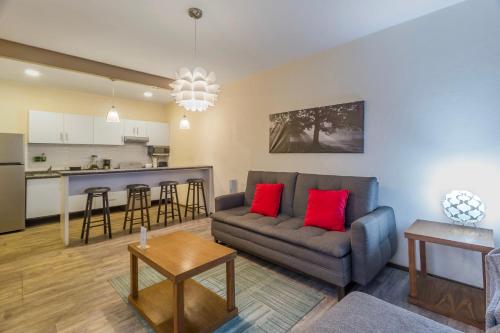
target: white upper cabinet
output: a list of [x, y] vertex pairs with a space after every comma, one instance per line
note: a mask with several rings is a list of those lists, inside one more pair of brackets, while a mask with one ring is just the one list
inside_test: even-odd
[[149, 139], [148, 145], [161, 146], [169, 146], [169, 128], [168, 123], [154, 122], [147, 122], [147, 135]]
[[93, 140], [94, 144], [105, 145], [123, 145], [123, 139], [122, 141], [124, 122], [114, 123], [107, 122], [105, 117], [94, 117], [93, 130]]
[[124, 122], [124, 136], [141, 137], [146, 137], [147, 135], [147, 122], [143, 121], [125, 119]]
[[64, 114], [40, 111], [29, 110], [29, 137], [28, 139], [29, 143], [64, 143]]
[[68, 114], [64, 114], [64, 143], [69, 144], [93, 144], [93, 116], [78, 115]]

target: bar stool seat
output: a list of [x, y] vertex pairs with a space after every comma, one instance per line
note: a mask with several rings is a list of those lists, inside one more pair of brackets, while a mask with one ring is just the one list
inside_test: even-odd
[[109, 187], [93, 187], [85, 189], [84, 193], [88, 194], [89, 193], [100, 194], [108, 192], [111, 190]]
[[[123, 226], [123, 230], [127, 229], [126, 228], [127, 222], [130, 222], [129, 232], [131, 235], [133, 228], [134, 223], [135, 225], [140, 223], [143, 227], [145, 222], [144, 216], [146, 215], [146, 219], [148, 230], [152, 229], [151, 228], [150, 223], [150, 217], [147, 199], [147, 195], [150, 190], [149, 185], [143, 184], [130, 184], [125, 187], [128, 191], [126, 210]], [[140, 217], [134, 218], [134, 214], [136, 209], [136, 201], [139, 200]], [[136, 220], [140, 220], [140, 222], [135, 222]]]
[[173, 185], [177, 185], [180, 183], [177, 181], [163, 181], [158, 184], [161, 186], [168, 186]]
[[[108, 197], [109, 187], [92, 187], [84, 190], [84, 193], [87, 194], [87, 199], [81, 233], [81, 239], [85, 238], [85, 244], [88, 244], [89, 233], [91, 228], [103, 226], [104, 234], [108, 234], [109, 238], [112, 238], [109, 203]], [[102, 202], [103, 220], [92, 220], [92, 210], [94, 198], [102, 197]], [[102, 221], [102, 224], [94, 224]]]
[[[170, 217], [173, 222], [177, 216], [179, 218], [179, 222], [182, 223], [181, 212], [179, 202], [177, 189], [178, 181], [163, 181], [159, 183], [160, 187], [160, 195], [158, 208], [157, 219], [156, 223], [159, 223], [160, 215], [164, 215], [164, 224], [166, 227]], [[170, 212], [168, 207], [170, 203]], [[175, 203], [173, 202], [175, 197]], [[164, 209], [162, 210], [162, 204]]]
[[[192, 211], [192, 219], [196, 218], [195, 217], [195, 211], [198, 216], [202, 210], [205, 214], [208, 218], [208, 214], [204, 189], [204, 179], [200, 178], [191, 178], [187, 179], [188, 187], [188, 191], [185, 209], [184, 217], [187, 217], [188, 211]], [[204, 203], [200, 204], [200, 192]], [[190, 201], [190, 196], [192, 200]]]

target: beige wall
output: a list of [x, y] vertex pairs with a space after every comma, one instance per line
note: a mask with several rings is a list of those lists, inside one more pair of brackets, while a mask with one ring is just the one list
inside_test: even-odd
[[[0, 132], [9, 133], [27, 133], [27, 114], [29, 109], [36, 110], [101, 116], [105, 116], [111, 105], [111, 97], [69, 90], [60, 89], [35, 85], [31, 85], [10, 81], [0, 81]], [[166, 121], [167, 118], [164, 105], [157, 103], [139, 101], [121, 98], [115, 98], [115, 104], [119, 111], [121, 117], [126, 118], [142, 120], [159, 121]]]
[[[172, 134], [172, 165], [193, 164], [214, 164], [216, 195], [228, 192], [230, 179], [238, 179], [240, 191], [244, 189], [246, 173], [250, 169], [294, 171], [328, 174], [378, 176], [380, 184], [380, 203], [393, 206], [396, 212], [399, 237], [399, 250], [393, 261], [403, 265], [407, 265], [407, 249], [403, 231], [417, 218], [448, 221], [442, 212], [441, 201], [445, 193], [452, 189], [467, 189], [477, 193], [487, 205], [487, 216], [480, 226], [495, 229], [497, 244], [500, 239], [500, 210], [498, 190], [500, 186], [500, 138], [498, 127], [500, 123], [500, 2], [493, 0], [467, 2], [369, 36], [325, 52], [223, 87], [216, 107], [204, 113], [188, 113], [192, 130], [182, 132], [177, 126], [183, 112], [174, 105], [169, 105]], [[360, 100], [366, 100], [365, 123], [365, 154], [268, 154], [269, 114], [299, 109]], [[431, 246], [428, 254], [430, 270], [434, 273], [477, 285], [481, 284], [480, 256], [459, 250]]]

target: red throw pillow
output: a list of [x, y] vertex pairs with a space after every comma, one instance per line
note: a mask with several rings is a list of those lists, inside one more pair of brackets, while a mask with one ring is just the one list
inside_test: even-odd
[[258, 213], [267, 216], [276, 217], [278, 214], [280, 206], [281, 196], [284, 186], [284, 184], [256, 184], [256, 188], [250, 212], [254, 213]]
[[349, 190], [324, 190], [310, 189], [304, 223], [305, 226], [313, 226], [332, 231], [345, 231], [345, 209], [349, 193]]

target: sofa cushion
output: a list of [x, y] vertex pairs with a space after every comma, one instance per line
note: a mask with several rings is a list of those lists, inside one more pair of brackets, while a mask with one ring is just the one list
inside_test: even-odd
[[431, 333], [458, 333], [459, 331], [422, 316], [376, 298], [370, 295], [358, 292], [352, 292], [338, 303], [328, 310], [311, 325], [308, 329], [308, 333], [342, 333], [346, 332], [355, 333], [362, 333], [369, 332], [378, 333], [393, 332], [418, 333], [422, 332]]
[[293, 172], [278, 172], [256, 171], [249, 171], [248, 174], [245, 195], [245, 206], [251, 206], [257, 184], [264, 183], [284, 184], [284, 187], [281, 198], [281, 206], [280, 213], [291, 216], [293, 213], [293, 202], [297, 173]]
[[216, 212], [212, 216], [213, 219], [231, 225], [281, 240], [328, 255], [336, 257], [342, 257], [350, 253], [351, 249], [350, 242], [350, 229], [345, 232], [328, 231], [317, 227], [304, 226], [304, 218], [292, 218], [286, 215], [282, 214], [275, 218], [253, 213], [243, 213], [248, 210], [248, 207], [241, 207], [236, 209]]
[[347, 190], [341, 190], [337, 191], [333, 190], [324, 190], [310, 189], [304, 223], [305, 226], [315, 226], [326, 230], [335, 231], [345, 231], [345, 209], [349, 193]]
[[257, 184], [253, 199], [251, 208], [251, 212], [273, 217], [277, 216], [280, 208], [281, 196], [283, 190], [284, 184]]
[[293, 216], [300, 217], [305, 216], [307, 205], [308, 195], [309, 189], [332, 190], [336, 190], [345, 189], [349, 191], [349, 196], [345, 213], [346, 221], [346, 226], [349, 226], [352, 222], [376, 209], [378, 205], [378, 183], [376, 177], [355, 177], [328, 175], [299, 174], [297, 178], [293, 203]]

